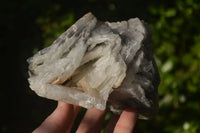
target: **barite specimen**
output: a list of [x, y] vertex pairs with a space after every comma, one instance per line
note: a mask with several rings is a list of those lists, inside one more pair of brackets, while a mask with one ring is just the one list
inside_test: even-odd
[[40, 51], [32, 57], [28, 59], [29, 67], [29, 78], [30, 88], [36, 92], [40, 96], [73, 104], [79, 105], [86, 108], [97, 108], [101, 110], [110, 109], [112, 112], [120, 114], [125, 108], [132, 108], [138, 111], [140, 118], [148, 118], [154, 116], [157, 112], [158, 107], [157, 90], [160, 80], [158, 71], [152, 55], [151, 30], [145, 23], [137, 18], [129, 19], [128, 21], [116, 22], [105, 22], [97, 21], [96, 17], [89, 13], [81, 18], [59, 37], [55, 40], [51, 46]]

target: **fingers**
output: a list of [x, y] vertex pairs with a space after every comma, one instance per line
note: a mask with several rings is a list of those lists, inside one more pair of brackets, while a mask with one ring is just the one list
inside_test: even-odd
[[133, 110], [129, 109], [125, 109], [127, 110], [123, 111], [115, 127], [114, 132], [115, 133], [132, 133], [136, 122], [137, 116], [137, 112]]
[[106, 112], [107, 111], [102, 111], [95, 108], [91, 109], [89, 109], [86, 113], [79, 126], [77, 130], [77, 133], [95, 133], [93, 132], [97, 133], [100, 132], [102, 124], [103, 123]]
[[[61, 102], [59, 102], [57, 107], [53, 113], [35, 130], [34, 129], [33, 133], [56, 133], [54, 132], [70, 133], [72, 126], [80, 108], [81, 107]], [[121, 132], [125, 133], [129, 133], [133, 132], [137, 117], [137, 112], [133, 110], [129, 109], [128, 109], [124, 111], [123, 112], [120, 117], [116, 115], [113, 115], [105, 130], [105, 133], [109, 133], [114, 131], [114, 133], [121, 133]], [[77, 133], [91, 133], [95, 132], [96, 133], [100, 132], [102, 124], [104, 121], [104, 116], [105, 118], [106, 111], [102, 111], [95, 108], [91, 109], [89, 109], [86, 113], [79, 126], [77, 130]]]
[[58, 102], [58, 106], [57, 107], [51, 115], [32, 133], [47, 133], [64, 132], [70, 132], [71, 127], [76, 116], [80, 108], [77, 106], [62, 102]]

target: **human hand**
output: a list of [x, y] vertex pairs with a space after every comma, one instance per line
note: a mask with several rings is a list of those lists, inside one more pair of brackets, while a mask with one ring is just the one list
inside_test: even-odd
[[[45, 121], [36, 129], [32, 132], [35, 133], [70, 133], [72, 127], [80, 108], [79, 106], [74, 105], [62, 102], [59, 101], [57, 107], [51, 115], [47, 117]], [[136, 111], [130, 109], [126, 109], [126, 110], [122, 112], [121, 116], [113, 115], [110, 120], [106, 128], [105, 129], [104, 133], [132, 133], [136, 122], [137, 116], [137, 115]], [[88, 109], [79, 126], [76, 132], [79, 133], [99, 133], [101, 130], [102, 123], [104, 122], [104, 118], [106, 114], [106, 111], [102, 111], [95, 108], [91, 109]]]

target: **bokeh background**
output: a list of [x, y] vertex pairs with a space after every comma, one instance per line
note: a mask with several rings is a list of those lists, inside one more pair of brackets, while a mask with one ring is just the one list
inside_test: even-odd
[[[0, 79], [0, 99], [1, 103], [0, 114], [0, 133], [23, 133], [30, 132], [35, 128], [53, 111], [56, 106], [56, 102], [39, 97], [29, 88], [27, 80], [28, 75], [27, 70], [28, 65], [26, 59], [31, 56], [39, 50], [49, 45], [63, 32], [79, 18], [88, 12], [92, 12], [99, 20], [117, 21], [126, 20], [130, 18], [137, 17], [147, 22], [152, 27], [153, 31], [152, 39], [154, 44], [153, 51], [159, 70], [161, 77], [161, 82], [159, 88], [159, 113], [156, 117], [148, 121], [138, 120], [134, 133], [199, 133], [200, 131], [200, 49], [200, 0], [107, 0], [19, 0], [0, 0], [0, 7]], [[106, 122], [111, 114], [106, 115]], [[73, 128], [73, 133], [76, 127]]]

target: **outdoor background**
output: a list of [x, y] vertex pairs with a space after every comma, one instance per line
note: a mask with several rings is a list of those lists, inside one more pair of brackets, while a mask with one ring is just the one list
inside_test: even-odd
[[[0, 83], [0, 100], [1, 104], [0, 113], [0, 133], [23, 133], [30, 132], [34, 129], [53, 111], [56, 106], [56, 102], [39, 97], [30, 89], [27, 80], [28, 75], [27, 70], [28, 65], [26, 59], [31, 56], [39, 50], [51, 44], [55, 39], [78, 19], [88, 12], [92, 12], [99, 20], [117, 21], [126, 20], [130, 18], [137, 17], [145, 21], [152, 27], [153, 31], [152, 39], [154, 44], [153, 48], [154, 56], [158, 65], [161, 78], [161, 82], [159, 88], [159, 112], [156, 117], [148, 121], [138, 120], [136, 126], [134, 133], [200, 133], [200, 51], [200, 0], [98, 0], [21, 0], [1, 0], [0, 3]], [[107, 114], [106, 120], [108, 119], [111, 114]], [[84, 109], [80, 116], [84, 113]]]

